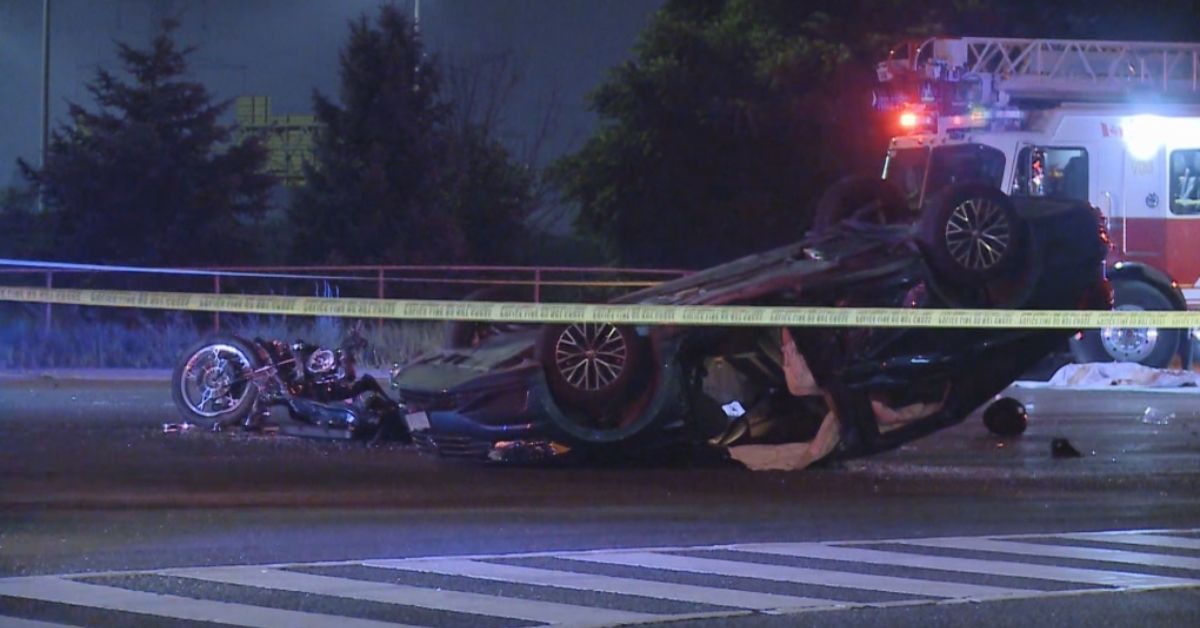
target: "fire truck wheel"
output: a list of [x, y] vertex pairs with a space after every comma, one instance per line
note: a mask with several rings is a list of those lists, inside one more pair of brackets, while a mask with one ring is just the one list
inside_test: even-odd
[[[1185, 330], [1159, 328], [1104, 328], [1099, 330], [1085, 330], [1080, 338], [1071, 340], [1072, 356], [1077, 363], [1103, 362], [1135, 362], [1154, 368], [1166, 368], [1171, 362]], [[1167, 297], [1151, 285], [1137, 281], [1118, 280], [1113, 282], [1115, 310], [1174, 310]]]
[[919, 227], [919, 243], [929, 264], [939, 277], [951, 283], [970, 287], [984, 281], [1011, 274], [1021, 274], [1031, 262], [1026, 253], [1029, 227], [1017, 213], [1010, 199], [999, 190], [984, 183], [967, 183], [948, 187], [931, 200]]
[[818, 202], [815, 210], [813, 229], [823, 230], [849, 219], [854, 218], [870, 224], [903, 224], [912, 222], [913, 214], [909, 209], [899, 191], [889, 183], [877, 177], [857, 176], [849, 176], [840, 180], [827, 189]]

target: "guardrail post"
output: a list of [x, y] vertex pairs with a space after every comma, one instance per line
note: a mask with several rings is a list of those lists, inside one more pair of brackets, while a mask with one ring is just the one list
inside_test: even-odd
[[[48, 301], [44, 306], [43, 337], [47, 337], [49, 336], [52, 324], [52, 304]], [[45, 274], [46, 278], [45, 285], [47, 289], [53, 288], [53, 271], [47, 271]]]
[[537, 267], [534, 271], [534, 286], [533, 303], [540, 303], [541, 274], [541, 269]]
[[[381, 267], [377, 269], [377, 298], [381, 300], [385, 298], [385, 269]], [[383, 318], [377, 318], [377, 327], [382, 327], [383, 322]]]
[[[213, 276], [213, 282], [214, 294], [221, 294], [220, 275], [215, 273]], [[213, 316], [214, 333], [220, 333], [220, 312], [214, 311]]]

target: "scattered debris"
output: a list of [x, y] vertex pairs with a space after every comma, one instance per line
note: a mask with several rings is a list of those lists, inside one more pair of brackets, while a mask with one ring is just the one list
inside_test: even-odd
[[538, 462], [565, 455], [571, 451], [570, 447], [554, 441], [500, 441], [495, 444], [493, 448], [488, 454], [488, 459], [495, 462], [524, 463]]
[[1003, 437], [1015, 437], [1024, 433], [1028, 425], [1028, 416], [1026, 408], [1020, 401], [1010, 397], [1004, 397], [993, 402], [985, 411], [983, 415], [983, 423], [991, 433]]
[[188, 431], [196, 427], [196, 424], [190, 423], [185, 421], [180, 423], [162, 423], [162, 429], [163, 433], [180, 433]]
[[1176, 413], [1172, 412], [1167, 412], [1151, 406], [1146, 408], [1141, 419], [1141, 423], [1157, 425], [1168, 425], [1176, 419]]
[[1077, 458], [1082, 457], [1082, 453], [1078, 450], [1065, 438], [1054, 438], [1051, 442], [1051, 453], [1054, 458]]

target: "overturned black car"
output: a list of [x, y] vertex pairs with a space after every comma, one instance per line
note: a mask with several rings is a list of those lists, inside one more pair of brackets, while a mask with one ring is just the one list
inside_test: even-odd
[[[442, 454], [506, 460], [553, 456], [569, 452], [625, 452], [657, 447], [669, 441], [728, 447], [732, 457], [756, 469], [799, 469], [818, 460], [851, 457], [885, 450], [960, 421], [1063, 342], [1069, 331], [1018, 329], [636, 327], [590, 324], [490, 327], [477, 334], [456, 333], [448, 348], [393, 369], [391, 385], [404, 407], [404, 419], [417, 444]], [[834, 187], [818, 208], [817, 227], [796, 244], [741, 259], [616, 299], [615, 303], [920, 308], [1110, 309], [1111, 291], [1102, 268], [1109, 244], [1100, 213], [1087, 204], [1041, 200], [1020, 205], [990, 186], [967, 184], [947, 188], [913, 221], [902, 201], [885, 188]]]

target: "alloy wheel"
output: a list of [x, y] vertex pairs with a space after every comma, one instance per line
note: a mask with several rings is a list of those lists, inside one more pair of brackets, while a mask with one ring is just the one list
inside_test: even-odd
[[555, 343], [554, 354], [555, 365], [564, 380], [572, 387], [581, 391], [594, 392], [606, 389], [614, 384], [627, 366], [629, 347], [625, 337], [617, 327], [608, 323], [575, 323], [564, 328]]
[[1006, 258], [1012, 243], [1012, 226], [1002, 207], [997, 203], [986, 198], [970, 198], [955, 207], [946, 223], [945, 232], [946, 247], [954, 261], [962, 267], [969, 270], [986, 271], [996, 267]]

